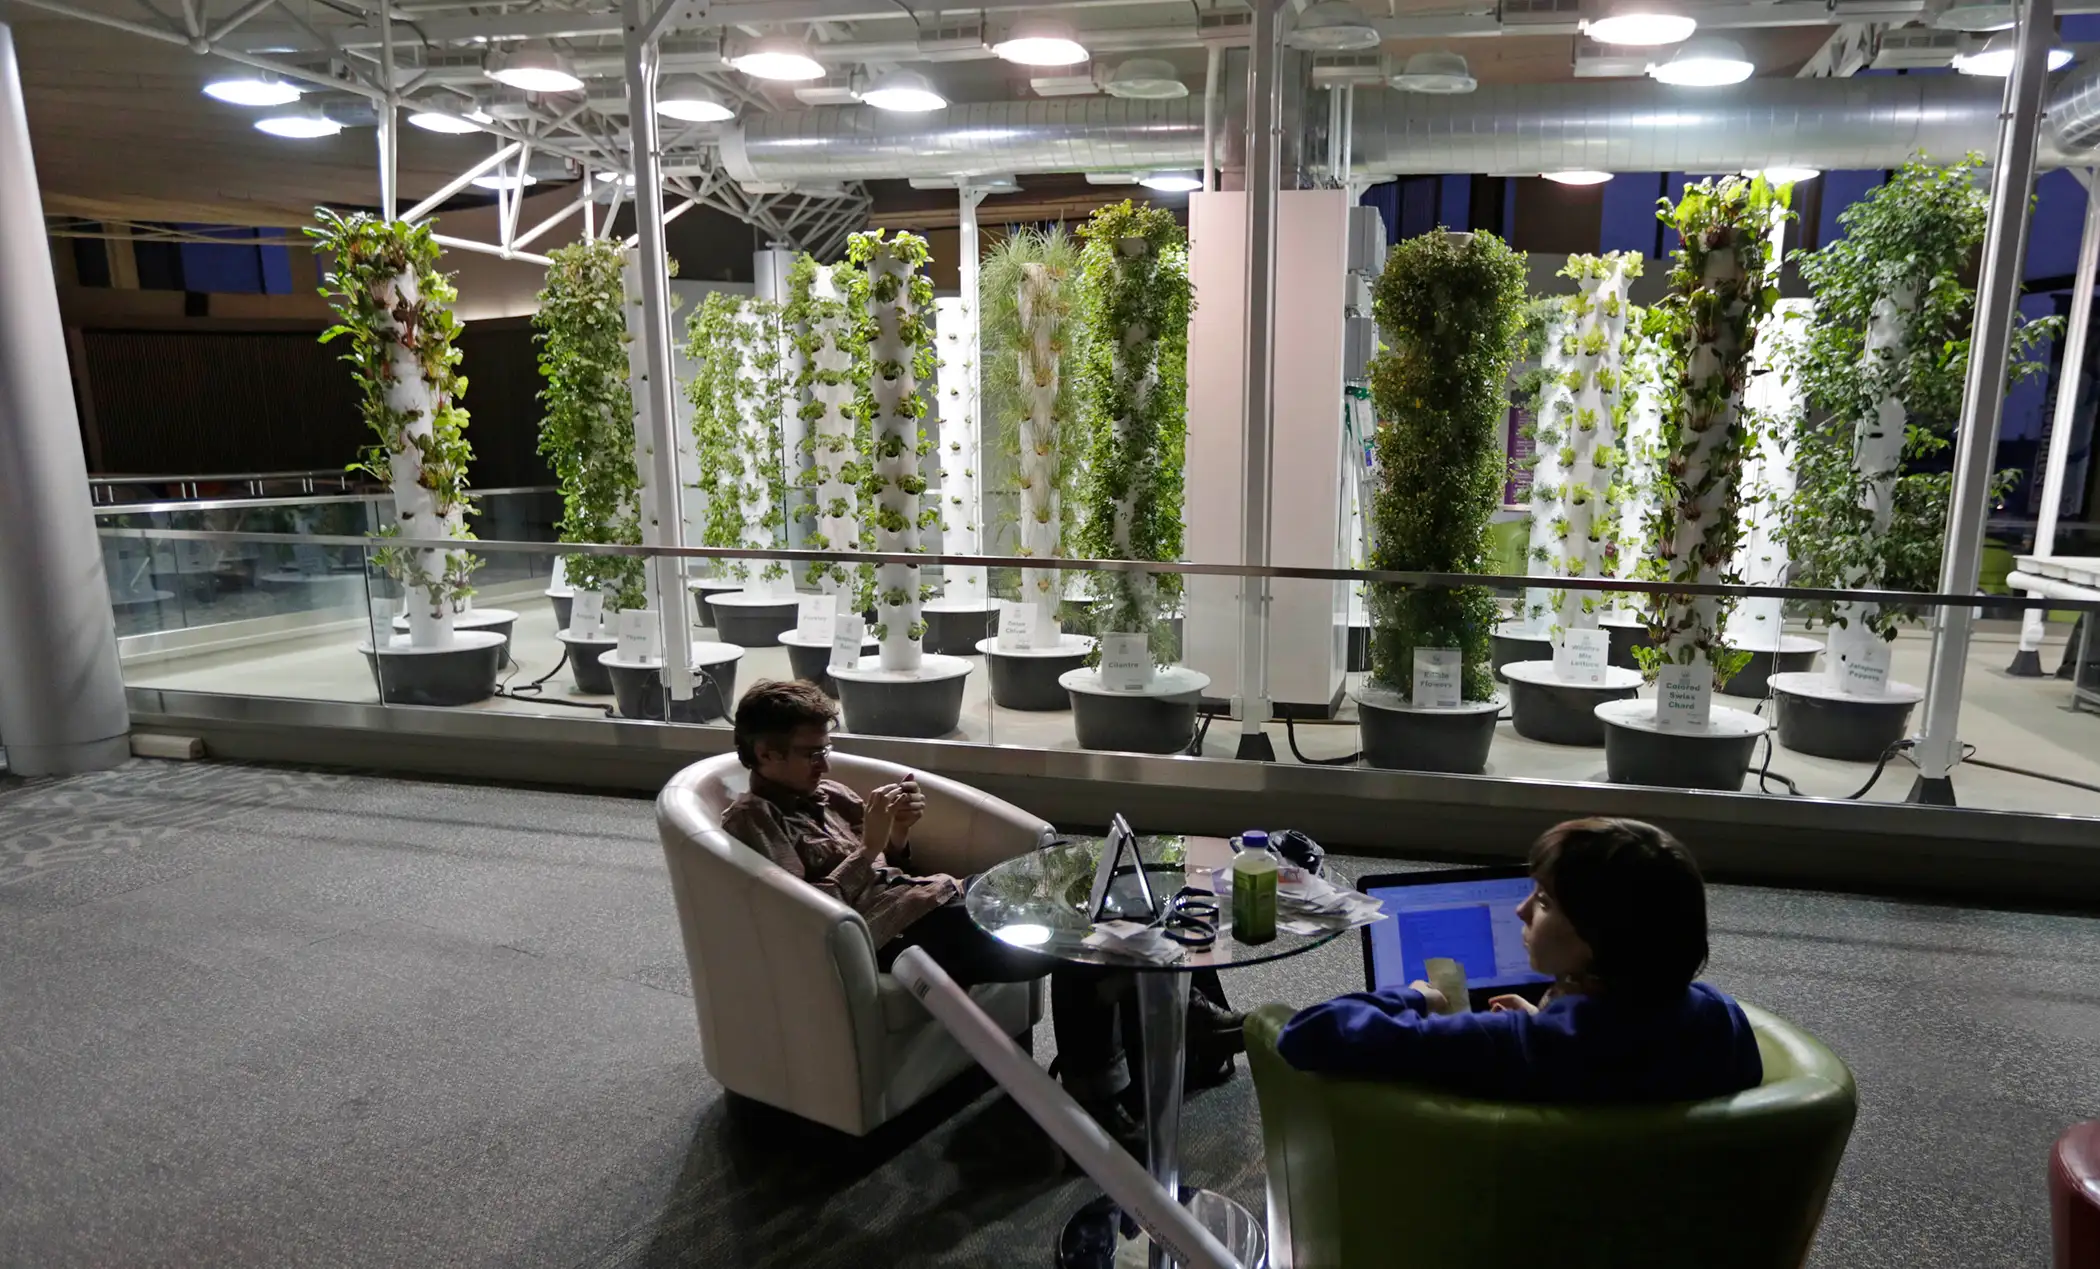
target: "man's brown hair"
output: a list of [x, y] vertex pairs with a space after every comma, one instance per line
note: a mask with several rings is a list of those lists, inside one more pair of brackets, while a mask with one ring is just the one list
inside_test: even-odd
[[838, 707], [817, 685], [804, 681], [758, 680], [743, 694], [736, 708], [733, 727], [738, 756], [745, 767], [756, 769], [755, 743], [762, 739], [784, 747], [795, 730], [806, 725], [832, 726], [838, 715]]
[[1594, 973], [1611, 993], [1637, 999], [1673, 1000], [1692, 982], [1708, 959], [1707, 912], [1703, 878], [1689, 851], [1668, 832], [1639, 820], [1597, 817], [1564, 822], [1545, 832], [1530, 850], [1530, 869], [1538, 887], [1559, 907], [1594, 953]]

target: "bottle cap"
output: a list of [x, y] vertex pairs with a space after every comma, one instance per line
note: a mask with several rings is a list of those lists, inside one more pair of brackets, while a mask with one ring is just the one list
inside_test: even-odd
[[1265, 830], [1248, 830], [1241, 835], [1241, 845], [1243, 850], [1254, 851], [1266, 850], [1269, 845], [1269, 836]]

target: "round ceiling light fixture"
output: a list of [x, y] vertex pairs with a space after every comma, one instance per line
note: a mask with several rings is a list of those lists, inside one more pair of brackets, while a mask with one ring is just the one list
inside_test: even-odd
[[423, 130], [446, 135], [465, 135], [481, 131], [481, 124], [493, 122], [493, 118], [478, 108], [470, 108], [463, 115], [436, 111], [421, 111], [408, 115], [407, 122]]
[[1567, 186], [1588, 186], [1602, 184], [1614, 178], [1612, 173], [1599, 170], [1583, 170], [1579, 169], [1542, 173], [1544, 179]]
[[1172, 64], [1166, 60], [1154, 58], [1133, 58], [1120, 63], [1102, 90], [1117, 99], [1166, 100], [1187, 97], [1189, 90]]
[[1050, 19], [1029, 19], [1016, 23], [1005, 39], [993, 45], [993, 50], [1000, 58], [1017, 64], [1035, 66], [1068, 66], [1085, 62], [1089, 55], [1068, 24]]
[[688, 75], [670, 78], [660, 87], [656, 107], [658, 115], [684, 122], [700, 123], [721, 122], [734, 118], [734, 112], [697, 77]]
[[514, 191], [537, 184], [538, 179], [529, 173], [501, 172], [486, 174], [473, 178], [472, 184], [478, 188], [494, 191]]
[[1391, 77], [1390, 86], [1402, 91], [1438, 95], [1464, 94], [1474, 91], [1477, 84], [1464, 57], [1459, 54], [1442, 50], [1418, 53], [1409, 57], [1401, 72]]
[[1816, 179], [1822, 174], [1821, 170], [1813, 167], [1780, 165], [1756, 169], [1748, 169], [1742, 174], [1746, 176], [1763, 176], [1768, 183], [1776, 185], [1797, 184]]
[[275, 76], [258, 72], [215, 79], [205, 84], [202, 91], [216, 100], [232, 105], [250, 107], [273, 107], [286, 105], [299, 101], [302, 95], [301, 89]]
[[317, 139], [335, 136], [343, 130], [343, 125], [314, 108], [275, 114], [256, 120], [253, 127], [273, 136], [290, 139]]
[[[1953, 68], [1962, 74], [1985, 77], [2004, 78], [2011, 74], [2016, 57], [2017, 45], [2015, 32], [2007, 30], [1991, 37], [1976, 51], [1957, 54], [1952, 61]], [[2069, 49], [2052, 45], [2047, 54], [2047, 70], [2055, 71], [2070, 63], [2074, 57]]]
[[1380, 32], [1357, 8], [1346, 0], [1317, 0], [1300, 14], [1284, 41], [1288, 46], [1303, 50], [1327, 53], [1358, 51], [1377, 47], [1381, 42]]
[[1673, 5], [1652, 0], [1629, 0], [1621, 3], [1607, 4], [1599, 17], [1585, 21], [1582, 25], [1583, 32], [1599, 43], [1636, 46], [1656, 46], [1680, 43], [1690, 38], [1697, 28], [1697, 20], [1680, 11]]
[[790, 36], [769, 36], [761, 40], [747, 52], [731, 60], [731, 64], [738, 70], [759, 79], [787, 82], [796, 82], [822, 78], [825, 74], [824, 67], [809, 54], [804, 41]]
[[1940, 29], [1976, 33], [1985, 33], [2010, 29], [2015, 25], [2016, 17], [2014, 5], [2010, 3], [1955, 3], [1942, 10], [1934, 20], [1934, 25]]
[[1203, 189], [1203, 182], [1195, 173], [1187, 171], [1161, 171], [1145, 174], [1138, 182], [1142, 187], [1159, 192], [1170, 193], [1188, 193]]
[[1739, 44], [1723, 37], [1702, 36], [1684, 42], [1666, 62], [1649, 66], [1648, 74], [1659, 82], [1675, 86], [1696, 87], [1715, 87], [1736, 84], [1748, 79], [1756, 69]]
[[485, 74], [498, 82], [521, 91], [547, 94], [579, 91], [584, 83], [574, 74], [568, 59], [545, 43], [527, 42], [507, 51], [491, 53], [485, 61]]
[[945, 96], [936, 90], [925, 76], [914, 72], [898, 70], [885, 73], [877, 77], [869, 88], [858, 95], [863, 103], [881, 110], [908, 113], [922, 113], [943, 109], [949, 104]]

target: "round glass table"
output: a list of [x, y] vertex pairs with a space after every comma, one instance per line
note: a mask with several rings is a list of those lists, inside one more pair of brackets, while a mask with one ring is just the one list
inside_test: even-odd
[[[1242, 943], [1231, 934], [1229, 903], [1221, 903], [1216, 940], [1205, 948], [1173, 944], [1172, 960], [1160, 961], [1122, 948], [1116, 941], [1097, 938], [1087, 909], [1104, 841], [1100, 838], [1068, 838], [996, 865], [974, 879], [965, 899], [972, 921], [995, 937], [1069, 963], [1129, 970], [1135, 977], [1143, 1055], [1139, 1078], [1144, 1100], [1148, 1168], [1155, 1180], [1181, 1201], [1249, 1269], [1265, 1263], [1263, 1220], [1223, 1194], [1181, 1186], [1178, 1134], [1182, 1103], [1190, 972], [1271, 962], [1325, 945], [1344, 931], [1323, 929], [1311, 934], [1293, 933], [1279, 924], [1274, 938], [1260, 943]], [[1211, 891], [1214, 870], [1230, 866], [1231, 850], [1225, 839], [1200, 837], [1140, 837], [1137, 846], [1154, 902], [1163, 906], [1184, 886]], [[1149, 1241], [1105, 1194], [1084, 1206], [1067, 1223], [1060, 1237], [1057, 1262], [1065, 1269], [1105, 1269], [1134, 1262], [1133, 1241]], [[1107, 905], [1111, 915], [1149, 925], [1135, 865], [1124, 864], [1110, 883]], [[1155, 1269], [1174, 1263], [1154, 1245], [1145, 1252], [1145, 1263]], [[1330, 864], [1326, 876], [1346, 886]]]

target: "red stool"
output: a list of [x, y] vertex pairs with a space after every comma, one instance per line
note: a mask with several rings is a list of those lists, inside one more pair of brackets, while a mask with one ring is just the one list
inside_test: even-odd
[[2056, 1142], [2051, 1155], [2050, 1185], [2054, 1238], [2054, 1269], [2100, 1269], [2100, 1120], [2071, 1126]]

